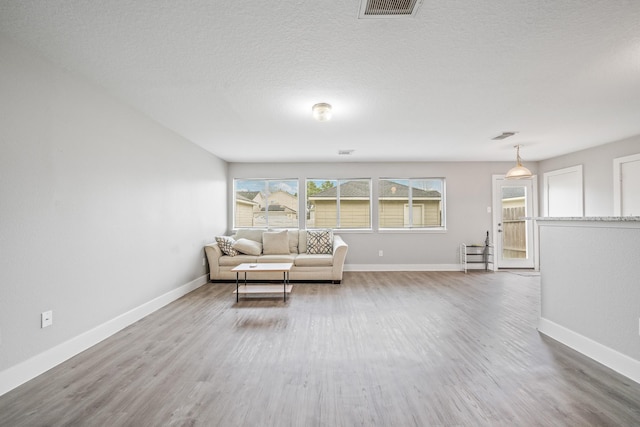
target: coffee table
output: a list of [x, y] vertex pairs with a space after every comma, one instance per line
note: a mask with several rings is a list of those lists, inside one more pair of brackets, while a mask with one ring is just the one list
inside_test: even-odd
[[[243, 263], [233, 268], [231, 271], [236, 272], [236, 301], [238, 303], [240, 294], [254, 294], [277, 293], [282, 289], [284, 300], [286, 303], [287, 293], [291, 293], [292, 286], [289, 282], [289, 273], [292, 267], [293, 263]], [[283, 272], [283, 284], [281, 289], [279, 285], [272, 285], [264, 284], [247, 286], [247, 273], [252, 272]], [[244, 272], [244, 285], [239, 287], [239, 274]]]

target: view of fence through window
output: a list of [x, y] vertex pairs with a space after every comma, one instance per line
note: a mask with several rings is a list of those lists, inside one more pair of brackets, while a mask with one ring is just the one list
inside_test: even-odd
[[522, 218], [526, 216], [526, 187], [519, 187], [502, 187], [502, 226], [503, 232], [501, 233], [502, 243], [502, 256], [504, 259], [523, 258], [527, 258], [527, 240], [526, 221]]
[[379, 210], [379, 228], [417, 228], [444, 227], [444, 178], [397, 179], [389, 178], [379, 180]]
[[272, 180], [236, 179], [234, 183], [235, 204], [234, 209], [234, 228], [262, 227], [295, 228], [299, 227], [298, 216], [299, 207], [298, 198], [299, 191], [297, 179]]
[[306, 183], [307, 196], [306, 228], [315, 228], [356, 229], [371, 229], [371, 179], [349, 179], [345, 180], [329, 179], [308, 179]]

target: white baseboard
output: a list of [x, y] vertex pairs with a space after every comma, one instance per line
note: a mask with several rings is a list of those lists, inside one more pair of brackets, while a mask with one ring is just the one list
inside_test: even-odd
[[640, 361], [632, 358], [558, 324], [545, 318], [540, 318], [538, 326], [538, 330], [542, 333], [583, 354], [640, 384]]
[[344, 271], [370, 272], [391, 271], [462, 271], [462, 266], [459, 264], [345, 264]]
[[208, 282], [208, 275], [204, 275], [133, 309], [46, 351], [0, 372], [0, 396], [80, 353], [157, 310], [198, 288]]

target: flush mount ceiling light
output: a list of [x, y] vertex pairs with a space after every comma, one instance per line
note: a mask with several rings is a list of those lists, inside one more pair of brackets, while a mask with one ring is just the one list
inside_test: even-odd
[[321, 121], [327, 121], [331, 119], [332, 111], [332, 106], [327, 103], [318, 103], [312, 106], [312, 110], [313, 116], [316, 120]]
[[524, 179], [533, 177], [531, 171], [522, 165], [520, 155], [519, 153], [520, 145], [513, 146], [517, 149], [517, 158], [516, 156], [517, 165], [508, 171], [505, 177], [507, 179]]

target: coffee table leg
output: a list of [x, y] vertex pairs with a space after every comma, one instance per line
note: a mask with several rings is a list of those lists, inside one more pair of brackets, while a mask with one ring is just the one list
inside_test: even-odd
[[283, 272], [283, 290], [284, 302], [286, 302], [286, 272]]
[[236, 272], [236, 302], [239, 302], [239, 289], [238, 285], [239, 277], [239, 272]]

